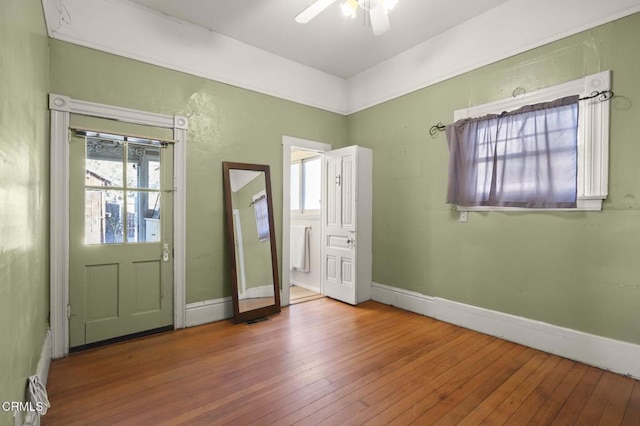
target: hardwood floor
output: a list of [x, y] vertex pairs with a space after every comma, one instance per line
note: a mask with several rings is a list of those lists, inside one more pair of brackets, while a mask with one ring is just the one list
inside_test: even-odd
[[48, 384], [51, 407], [42, 419], [44, 425], [125, 425], [304, 424], [475, 425], [479, 424], [640, 425], [640, 382], [632, 379], [461, 328], [373, 302], [353, 307], [326, 298], [291, 306], [266, 321], [248, 325], [224, 321], [86, 351], [52, 362]]

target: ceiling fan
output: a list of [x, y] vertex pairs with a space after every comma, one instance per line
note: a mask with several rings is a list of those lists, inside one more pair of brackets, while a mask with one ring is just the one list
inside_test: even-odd
[[[346, 0], [340, 5], [344, 15], [351, 18], [355, 18], [358, 7], [369, 13], [370, 22], [375, 36], [384, 34], [389, 31], [390, 27], [388, 16], [388, 12], [397, 4], [398, 0]], [[295, 17], [296, 22], [301, 23], [307, 23], [338, 0], [317, 0]]]

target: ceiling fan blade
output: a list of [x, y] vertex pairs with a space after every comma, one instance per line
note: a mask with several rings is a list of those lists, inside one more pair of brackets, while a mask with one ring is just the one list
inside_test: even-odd
[[295, 17], [296, 22], [304, 24], [307, 23], [316, 16], [332, 4], [338, 0], [317, 0]]
[[376, 36], [384, 34], [390, 30], [390, 25], [387, 13], [382, 4], [382, 2], [378, 2], [378, 4], [374, 8], [370, 10], [370, 20], [374, 35]]

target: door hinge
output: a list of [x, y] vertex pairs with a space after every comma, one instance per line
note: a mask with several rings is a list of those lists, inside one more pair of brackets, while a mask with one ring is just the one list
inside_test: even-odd
[[67, 304], [66, 309], [67, 307], [66, 311], [67, 319], [70, 319], [71, 315], [71, 305], [69, 304]]

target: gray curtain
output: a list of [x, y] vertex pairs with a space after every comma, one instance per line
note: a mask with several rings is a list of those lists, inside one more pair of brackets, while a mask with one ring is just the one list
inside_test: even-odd
[[447, 126], [446, 131], [449, 148], [449, 171], [447, 203], [462, 206], [485, 206], [539, 208], [576, 208], [577, 179], [578, 95], [543, 103], [525, 106], [517, 110], [500, 114], [460, 120]]

